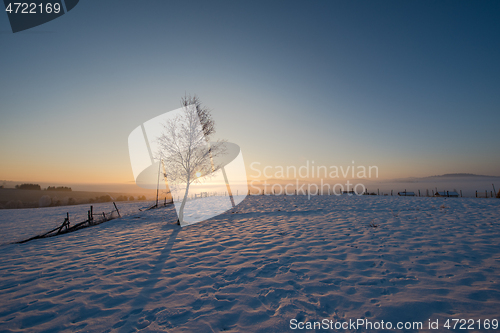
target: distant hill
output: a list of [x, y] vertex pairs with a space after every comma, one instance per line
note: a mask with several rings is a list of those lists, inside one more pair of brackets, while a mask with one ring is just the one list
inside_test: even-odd
[[461, 179], [465, 181], [486, 181], [492, 179], [500, 179], [500, 177], [498, 176], [479, 175], [470, 173], [451, 173], [449, 174], [437, 175], [425, 177], [415, 177], [401, 178], [389, 180], [390, 182], [401, 183], [413, 183], [442, 181], [446, 181], [450, 180], [457, 181]]
[[472, 178], [500, 178], [499, 176], [478, 175], [477, 174], [465, 173], [451, 173], [453, 174], [434, 175], [436, 176], [424, 177], [425, 178], [461, 178], [459, 177], [465, 178], [463, 177]]

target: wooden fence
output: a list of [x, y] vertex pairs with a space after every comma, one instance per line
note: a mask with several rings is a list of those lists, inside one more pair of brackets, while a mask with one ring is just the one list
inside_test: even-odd
[[87, 214], [87, 219], [72, 226], [71, 225], [70, 220], [69, 213], [67, 213], [66, 217], [61, 225], [43, 234], [32, 237], [28, 239], [17, 242], [15, 243], [25, 243], [29, 241], [37, 239], [50, 237], [67, 233], [71, 232], [95, 225], [114, 219], [121, 216], [119, 211], [115, 203], [113, 203], [115, 209], [109, 212], [94, 213], [92, 205]]

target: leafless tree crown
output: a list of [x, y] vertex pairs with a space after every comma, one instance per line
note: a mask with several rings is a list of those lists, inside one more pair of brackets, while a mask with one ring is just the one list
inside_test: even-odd
[[202, 104], [198, 96], [196, 95], [190, 96], [192, 95], [185, 95], [181, 100], [181, 104], [184, 108], [190, 105], [194, 105], [204, 133], [206, 139], [208, 142], [210, 138], [215, 132], [215, 123], [213, 119], [211, 114], [211, 110], [204, 106]]

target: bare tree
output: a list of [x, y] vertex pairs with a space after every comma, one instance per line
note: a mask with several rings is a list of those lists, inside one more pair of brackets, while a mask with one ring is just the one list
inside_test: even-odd
[[182, 110], [181, 114], [163, 124], [163, 130], [162, 134], [158, 139], [159, 149], [158, 156], [164, 163], [164, 172], [169, 184], [169, 188], [173, 189], [185, 186], [183, 198], [179, 211], [178, 224], [184, 224], [184, 209], [188, 198], [189, 188], [192, 183], [211, 176], [223, 166], [214, 164], [213, 158], [224, 153], [223, 141], [219, 141], [209, 144], [210, 137], [215, 133], [215, 125], [209, 109], [202, 106], [199, 98], [195, 95], [194, 97], [186, 96], [181, 100]]

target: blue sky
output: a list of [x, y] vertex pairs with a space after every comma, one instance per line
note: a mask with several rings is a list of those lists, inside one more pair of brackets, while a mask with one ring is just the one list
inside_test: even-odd
[[247, 166], [256, 161], [264, 165], [303, 165], [307, 160], [326, 165], [378, 165], [381, 179], [465, 172], [500, 176], [500, 149], [498, 143], [500, 118], [500, 1], [421, 1], [267, 2], [143, 1], [139, 2], [83, 0], [68, 14], [36, 28], [12, 34], [6, 14], [0, 16], [0, 179], [30, 181], [124, 183], [133, 181], [128, 154], [127, 136], [136, 126], [160, 114], [177, 108], [184, 93], [196, 93], [212, 110], [218, 129], [217, 136], [241, 145]]

